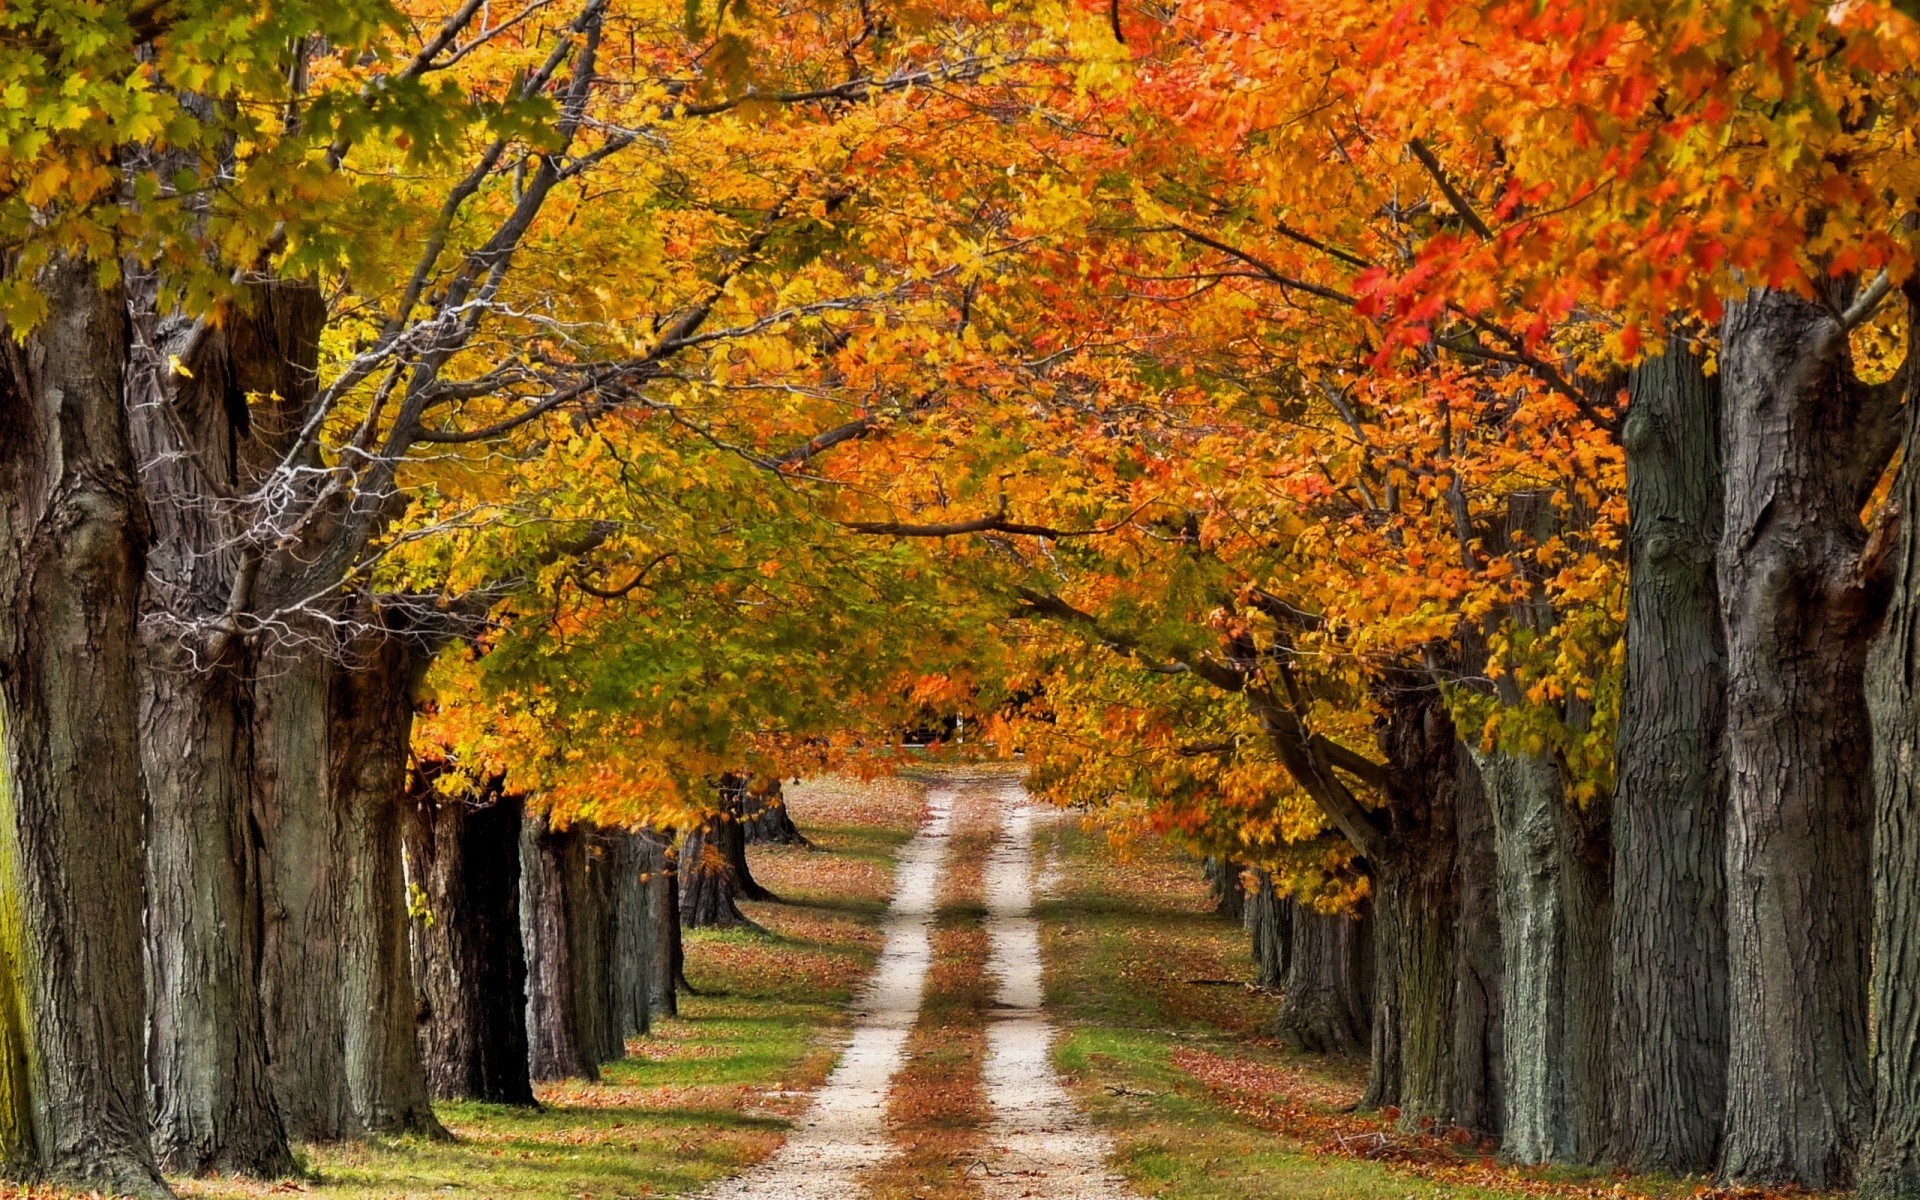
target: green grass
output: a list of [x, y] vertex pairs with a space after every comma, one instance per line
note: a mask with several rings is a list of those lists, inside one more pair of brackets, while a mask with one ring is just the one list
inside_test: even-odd
[[[1190, 982], [1199, 979], [1251, 979], [1242, 932], [1206, 912], [1196, 864], [1156, 852], [1130, 863], [1116, 863], [1075, 826], [1067, 823], [1042, 832], [1042, 845], [1065, 859], [1066, 873], [1057, 896], [1039, 903], [1048, 964], [1048, 1000], [1063, 1028], [1054, 1059], [1116, 1150], [1115, 1166], [1142, 1195], [1181, 1200], [1385, 1200], [1512, 1197], [1522, 1193], [1429, 1181], [1366, 1159], [1312, 1153], [1312, 1147], [1262, 1126], [1211, 1096], [1205, 1085], [1173, 1062], [1178, 1051], [1193, 1050], [1287, 1069], [1332, 1091], [1353, 1087], [1359, 1064], [1289, 1054], [1260, 1040], [1276, 1001], [1243, 988]], [[1310, 1106], [1335, 1126], [1342, 1117], [1330, 1105]]]
[[295, 1193], [338, 1200], [417, 1200], [469, 1197], [564, 1200], [685, 1195], [740, 1171], [771, 1152], [783, 1138], [802, 1091], [816, 1087], [831, 1066], [836, 1032], [846, 1024], [845, 1003], [875, 958], [893, 860], [912, 831], [890, 816], [883, 823], [826, 825], [807, 829], [818, 850], [753, 849], [755, 871], [789, 904], [747, 906], [759, 930], [701, 931], [687, 936], [688, 977], [700, 993], [681, 997], [681, 1017], [660, 1022], [653, 1035], [630, 1043], [635, 1056], [603, 1067], [601, 1081], [545, 1086], [538, 1111], [474, 1103], [441, 1103], [435, 1109], [457, 1140], [379, 1139], [364, 1143], [300, 1148], [309, 1177], [290, 1184], [234, 1180], [175, 1180], [181, 1195], [229, 1198]]

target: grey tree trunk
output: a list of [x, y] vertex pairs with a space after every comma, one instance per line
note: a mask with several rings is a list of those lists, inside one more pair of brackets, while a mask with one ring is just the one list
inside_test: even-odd
[[59, 258], [35, 280], [48, 300], [48, 320], [22, 343], [0, 341], [0, 571], [0, 866], [7, 903], [0, 988], [0, 1169], [17, 1178], [39, 1177], [118, 1194], [169, 1196], [152, 1157], [142, 1029], [146, 1000], [143, 943], [145, 805], [140, 775], [136, 616], [148, 535], [123, 411], [128, 314], [119, 288], [101, 289], [94, 267]]
[[332, 680], [329, 762], [343, 854], [339, 1001], [344, 1014], [344, 1053], [354, 1133], [447, 1135], [433, 1113], [415, 1033], [420, 1005], [412, 979], [401, 825], [408, 794], [407, 778], [417, 675], [425, 667], [400, 637], [374, 634], [349, 647], [346, 664], [337, 668]]
[[1295, 901], [1278, 895], [1270, 876], [1263, 871], [1259, 873], [1257, 886], [1249, 893], [1245, 909], [1245, 926], [1250, 935], [1252, 957], [1256, 968], [1256, 986], [1267, 989], [1278, 989], [1286, 983], [1290, 967]]
[[425, 773], [416, 773], [405, 842], [411, 880], [424, 894], [425, 912], [414, 916], [411, 941], [414, 975], [426, 1016], [419, 1029], [420, 1054], [429, 1089], [436, 1099], [469, 1099], [524, 1106], [535, 1105], [528, 1069], [526, 966], [519, 911], [522, 798], [491, 787], [472, 799], [442, 795]]
[[597, 1079], [599, 1063], [619, 1057], [620, 1048], [609, 1044], [608, 1030], [615, 1028], [610, 946], [611, 931], [597, 879], [589, 879], [589, 837], [582, 827], [553, 830], [544, 816], [529, 816], [523, 824], [521, 882], [522, 935], [528, 959], [528, 1025], [530, 1072], [535, 1081], [571, 1078]]
[[1867, 767], [1871, 760], [1863, 686], [1865, 650], [1878, 615], [1879, 596], [1862, 564], [1867, 538], [1859, 515], [1885, 460], [1852, 376], [1845, 333], [1830, 308], [1785, 293], [1760, 291], [1729, 307], [1721, 329], [1726, 519], [1717, 562], [1728, 666], [1726, 755], [1729, 775], [1726, 851], [1730, 1043], [1723, 1174], [1736, 1181], [1831, 1187], [1847, 1179], [1867, 1091], [1867, 990], [1870, 893]]
[[649, 922], [652, 932], [649, 985], [648, 991], [650, 1016], [678, 1016], [677, 1000], [679, 985], [684, 969], [676, 852], [672, 844], [671, 831], [648, 830], [640, 834], [640, 844], [645, 856]]
[[[235, 509], [222, 495], [243, 489], [237, 446], [244, 436], [249, 394], [297, 395], [310, 386], [322, 307], [310, 286], [273, 283], [252, 288], [252, 304], [192, 352], [192, 320], [155, 314], [150, 286], [138, 306], [142, 331], [129, 374], [129, 422], [154, 529], [142, 618], [142, 739], [144, 774], [153, 814], [148, 851], [151, 890], [148, 929], [150, 988], [148, 1055], [158, 1157], [165, 1168], [185, 1174], [230, 1173], [276, 1178], [296, 1169], [267, 1076], [267, 1046], [260, 999], [261, 902], [258, 858], [249, 822], [253, 777], [253, 662], [250, 650], [224, 623], [241, 557]], [[178, 352], [194, 356], [183, 376], [170, 365]]]
[[1363, 919], [1344, 914], [1320, 914], [1301, 904], [1289, 903], [1291, 952], [1284, 997], [1273, 1033], [1292, 1049], [1311, 1053], [1349, 1055], [1365, 1052], [1370, 1044], [1369, 948], [1370, 934]]
[[263, 665], [256, 714], [256, 823], [260, 832], [266, 901], [262, 985], [275, 1096], [290, 1133], [304, 1140], [331, 1141], [376, 1132], [444, 1133], [432, 1114], [414, 1032], [419, 1005], [412, 988], [400, 830], [411, 719], [411, 679], [419, 663], [398, 636], [371, 633], [354, 646], [295, 654], [291, 648], [271, 653]]
[[[1911, 384], [1907, 401], [1902, 465], [1890, 502], [1901, 519], [1891, 557], [1892, 597], [1886, 623], [1869, 656], [1867, 686], [1874, 752], [1872, 878], [1874, 904], [1871, 1003], [1872, 1124], [1864, 1146], [1858, 1181], [1862, 1197], [1908, 1200], [1920, 1196], [1920, 434]], [[1909, 337], [1910, 372], [1915, 338]], [[1910, 297], [1909, 320], [1915, 315]]]
[[684, 928], [728, 928], [752, 924], [737, 906], [740, 899], [773, 899], [772, 894], [754, 882], [746, 860], [744, 834], [740, 818], [743, 787], [735, 784], [731, 775], [721, 783], [722, 808], [685, 836], [680, 853], [680, 916]]
[[744, 797], [745, 839], [748, 844], [777, 844], [807, 846], [813, 845], [797, 828], [786, 803], [780, 781], [774, 780], [763, 786], [756, 784], [748, 788]]
[[1505, 1012], [1505, 974], [1503, 938], [1498, 899], [1498, 861], [1494, 824], [1484, 785], [1466, 747], [1458, 746], [1457, 782], [1453, 792], [1455, 847], [1453, 893], [1455, 912], [1455, 947], [1453, 1015], [1455, 1077], [1453, 1112], [1472, 1115], [1464, 1123], [1487, 1136], [1500, 1137], [1506, 1125]]
[[1505, 1154], [1523, 1163], [1593, 1162], [1603, 1153], [1607, 1127], [1606, 1105], [1609, 894], [1603, 823], [1573, 809], [1559, 766], [1546, 756], [1491, 752], [1476, 755], [1496, 828], [1504, 988]]
[[621, 1037], [647, 1034], [651, 1027], [654, 944], [656, 939], [650, 907], [650, 887], [651, 855], [640, 833], [622, 832], [611, 835], [615, 845], [609, 856], [614, 884], [615, 1017]]
[[1623, 437], [1626, 459], [1630, 572], [1622, 712], [1617, 735], [1613, 838], [1612, 1118], [1609, 1157], [1630, 1169], [1704, 1173], [1717, 1163], [1724, 1110], [1728, 1046], [1724, 858], [1726, 777], [1719, 744], [1724, 726], [1726, 663], [1714, 562], [1722, 521], [1719, 382], [1678, 337], [1666, 352], [1634, 371]]
[[1203, 861], [1203, 873], [1209, 884], [1215, 903], [1215, 915], [1238, 924], [1245, 919], [1246, 895], [1242, 877], [1245, 868], [1242, 864], [1230, 859], [1217, 856], [1208, 856]]

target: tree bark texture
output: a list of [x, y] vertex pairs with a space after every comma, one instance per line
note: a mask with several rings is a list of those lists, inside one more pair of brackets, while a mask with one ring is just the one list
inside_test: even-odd
[[1256, 986], [1266, 989], [1278, 989], [1286, 984], [1289, 971], [1295, 908], [1299, 906], [1292, 899], [1279, 896], [1270, 877], [1264, 872], [1259, 872], [1257, 886], [1250, 891], [1245, 906], [1244, 923], [1250, 936], [1252, 957], [1256, 970]]
[[1503, 938], [1498, 900], [1498, 861], [1493, 818], [1483, 782], [1465, 745], [1456, 745], [1457, 769], [1453, 800], [1455, 844], [1453, 880], [1455, 951], [1453, 1003], [1454, 1112], [1472, 1115], [1465, 1123], [1488, 1136], [1501, 1136], [1506, 1123], [1505, 1016], [1505, 972]]
[[303, 1140], [330, 1141], [376, 1132], [443, 1133], [432, 1113], [415, 1037], [418, 1002], [413, 992], [400, 833], [417, 656], [398, 635], [375, 631], [327, 652], [270, 652], [257, 691], [255, 812], [261, 836], [266, 907], [262, 986], [275, 1095], [290, 1133]]
[[1634, 371], [1624, 432], [1630, 567], [1622, 712], [1616, 738], [1616, 780], [1613, 806], [1612, 1047], [1610, 1159], [1632, 1169], [1704, 1173], [1717, 1163], [1725, 1105], [1728, 1044], [1724, 852], [1726, 777], [1720, 744], [1725, 720], [1726, 654], [1714, 560], [1723, 518], [1719, 380], [1706, 376], [1701, 358], [1676, 337], [1666, 352]]
[[145, 810], [138, 735], [137, 611], [149, 531], [137, 484], [124, 409], [127, 313], [121, 290], [100, 287], [94, 267], [60, 258], [36, 280], [48, 302], [47, 321], [22, 343], [6, 342], [0, 384], [0, 767], [0, 953], [0, 1167], [15, 1177], [39, 1176], [112, 1193], [167, 1196], [152, 1157], [142, 1029], [146, 1003], [143, 943]]
[[1285, 979], [1285, 994], [1274, 1028], [1275, 1035], [1293, 1049], [1311, 1053], [1348, 1055], [1365, 1052], [1370, 1044], [1369, 949], [1371, 938], [1365, 919], [1345, 914], [1321, 914], [1301, 904], [1289, 903], [1291, 956]]
[[1861, 571], [1867, 535], [1858, 516], [1884, 463], [1852, 377], [1845, 333], [1830, 308], [1781, 292], [1762, 291], [1730, 306], [1722, 325], [1724, 530], [1716, 564], [1728, 647], [1726, 749], [1729, 784], [1726, 847], [1730, 1044], [1723, 1174], [1736, 1181], [1830, 1187], [1846, 1180], [1867, 1088], [1868, 916], [1870, 909], [1868, 766], [1870, 762], [1863, 680], [1866, 647], [1878, 614], [1878, 595]]
[[531, 816], [523, 823], [521, 892], [522, 934], [528, 958], [528, 1026], [530, 1069], [533, 1079], [598, 1078], [598, 1065], [624, 1056], [615, 989], [613, 886], [594, 833], [583, 826], [554, 830], [543, 816]]
[[[1872, 1123], [1862, 1152], [1858, 1181], [1862, 1197], [1908, 1200], [1920, 1196], [1920, 618], [1920, 433], [1912, 385], [1908, 385], [1901, 470], [1888, 505], [1898, 528], [1891, 555], [1891, 601], [1886, 621], [1869, 654], [1867, 688], [1874, 752], [1872, 870], [1873, 900], [1870, 1063], [1873, 1094]], [[1915, 285], [1908, 285], [1909, 323], [1915, 315]], [[1916, 339], [1909, 333], [1909, 372], [1917, 369], [1911, 358]]]
[[646, 884], [648, 896], [647, 914], [652, 933], [649, 984], [648, 988], [650, 1016], [677, 1016], [678, 986], [684, 971], [682, 933], [679, 905], [680, 890], [677, 869], [677, 854], [670, 831], [648, 830], [639, 835], [641, 848], [645, 856]]
[[[234, 577], [243, 569], [237, 513], [223, 494], [243, 490], [237, 447], [245, 436], [249, 395], [299, 395], [310, 386], [324, 309], [312, 287], [273, 283], [251, 289], [251, 304], [192, 350], [194, 320], [154, 312], [151, 286], [137, 306], [141, 332], [130, 363], [130, 427], [154, 530], [142, 615], [142, 737], [144, 774], [152, 810], [149, 844], [150, 1073], [157, 1156], [169, 1171], [281, 1177], [296, 1169], [267, 1076], [267, 1045], [260, 1000], [261, 905], [259, 864], [250, 824], [254, 658], [228, 622]], [[192, 357], [184, 374], [171, 365], [180, 353]]]
[[777, 779], [762, 784], [758, 780], [749, 786], [744, 797], [745, 839], [748, 844], [779, 844], [809, 847], [813, 844], [797, 829], [785, 800], [781, 782]]
[[651, 1029], [653, 966], [655, 934], [650, 908], [651, 853], [641, 834], [624, 831], [608, 835], [614, 840], [609, 856], [614, 892], [614, 970], [615, 1016], [620, 1037], [646, 1035]]
[[1574, 810], [1558, 764], [1546, 756], [1493, 752], [1476, 755], [1496, 827], [1504, 989], [1505, 1154], [1524, 1163], [1595, 1161], [1603, 1151], [1606, 1133], [1607, 1001], [1611, 981], [1606, 956], [1609, 919], [1604, 824]]
[[729, 928], [751, 923], [738, 908], [739, 899], [769, 900], [775, 897], [753, 879], [746, 856], [743, 822], [745, 782], [742, 776], [727, 775], [720, 784], [721, 808], [685, 836], [680, 853], [681, 919], [685, 928]]
[[405, 848], [412, 883], [421, 891], [424, 910], [413, 913], [411, 946], [414, 975], [425, 1015], [419, 1026], [420, 1055], [429, 1090], [435, 1099], [468, 1099], [523, 1106], [535, 1105], [528, 1065], [526, 964], [519, 911], [523, 799], [491, 786], [472, 798], [441, 794], [428, 773], [416, 771]]

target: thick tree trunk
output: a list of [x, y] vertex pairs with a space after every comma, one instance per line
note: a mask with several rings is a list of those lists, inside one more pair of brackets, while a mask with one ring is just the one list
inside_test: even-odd
[[290, 1174], [295, 1166], [267, 1078], [267, 1048], [259, 995], [261, 923], [258, 858], [251, 833], [253, 664], [246, 646], [223, 625], [241, 559], [237, 512], [219, 493], [240, 488], [236, 447], [244, 432], [249, 394], [296, 394], [310, 385], [314, 341], [324, 311], [310, 287], [274, 283], [254, 288], [252, 305], [207, 339], [184, 375], [170, 364], [177, 353], [191, 354], [191, 319], [157, 315], [150, 287], [136, 305], [142, 330], [129, 372], [129, 422], [154, 530], [142, 616], [142, 739], [144, 774], [152, 810], [148, 854], [151, 888], [148, 930], [150, 989], [148, 1050], [157, 1155], [165, 1168], [188, 1175], [216, 1171], [270, 1177]]
[[120, 289], [100, 289], [92, 266], [61, 258], [36, 280], [48, 300], [48, 320], [22, 344], [5, 341], [0, 386], [0, 812], [0, 869], [6, 902], [0, 978], [0, 1169], [15, 1177], [38, 1176], [113, 1193], [167, 1196], [151, 1155], [142, 1025], [146, 1002], [142, 920], [146, 888], [138, 706], [136, 614], [148, 534], [123, 411], [128, 318]]
[[621, 1012], [618, 920], [622, 835], [588, 827], [581, 831], [585, 852], [580, 875], [567, 881], [576, 894], [570, 908], [576, 970], [576, 990], [582, 997], [583, 1032], [590, 1053], [598, 1063], [615, 1062], [625, 1057], [625, 1035]]
[[623, 1049], [616, 1027], [611, 964], [611, 926], [599, 887], [605, 871], [590, 879], [588, 833], [580, 826], [554, 831], [544, 817], [530, 816], [523, 824], [521, 894], [522, 932], [528, 960], [528, 1026], [530, 1071], [535, 1081], [574, 1078], [598, 1079], [598, 1064], [618, 1057]]
[[729, 928], [751, 923], [738, 908], [739, 899], [771, 899], [773, 895], [754, 882], [746, 863], [744, 836], [738, 814], [738, 789], [723, 783], [722, 790], [727, 806], [688, 833], [681, 846], [679, 872], [681, 885], [680, 914], [684, 928]]
[[1456, 784], [1453, 794], [1455, 845], [1453, 892], [1455, 911], [1455, 955], [1453, 1001], [1454, 1113], [1462, 1114], [1461, 1123], [1490, 1136], [1502, 1135], [1506, 1124], [1505, 1015], [1505, 967], [1498, 895], [1498, 861], [1493, 818], [1484, 785], [1466, 747], [1458, 745]]
[[343, 845], [327, 776], [328, 690], [334, 667], [322, 654], [268, 653], [261, 664], [255, 723], [255, 817], [260, 839], [264, 909], [261, 989], [274, 1097], [290, 1136], [306, 1141], [336, 1141], [355, 1133], [345, 1058], [345, 1019], [340, 1006]]
[[169, 636], [149, 642], [142, 692], [142, 738], [153, 810], [149, 856], [151, 898], [149, 914], [150, 1012], [148, 1035], [156, 1154], [165, 1168], [182, 1174], [231, 1173], [278, 1178], [296, 1170], [270, 1085], [259, 986], [260, 919], [257, 856], [248, 821], [251, 755], [249, 690], [235, 663], [195, 664]]
[[1524, 1163], [1595, 1161], [1603, 1150], [1606, 1132], [1607, 1005], [1611, 973], [1606, 969], [1609, 920], [1608, 868], [1602, 819], [1573, 810], [1558, 764], [1543, 755], [1477, 754], [1496, 829], [1504, 986], [1505, 1154]]
[[375, 630], [339, 650], [274, 651], [263, 665], [256, 711], [256, 822], [263, 846], [262, 871], [266, 899], [262, 988], [275, 1096], [290, 1134], [303, 1140], [330, 1141], [376, 1132], [444, 1133], [432, 1113], [414, 1034], [419, 1004], [412, 987], [400, 830], [412, 713], [411, 688], [418, 662], [401, 638]]
[[1258, 874], [1258, 886], [1249, 893], [1245, 909], [1245, 926], [1250, 936], [1252, 957], [1256, 968], [1256, 986], [1265, 989], [1276, 989], [1285, 985], [1290, 968], [1294, 914], [1297, 904], [1292, 899], [1279, 896], [1270, 877], [1263, 871]]
[[1728, 1044], [1724, 850], [1726, 780], [1720, 743], [1725, 711], [1726, 661], [1714, 562], [1723, 517], [1719, 384], [1678, 338], [1663, 355], [1634, 371], [1625, 431], [1630, 566], [1622, 713], [1616, 739], [1612, 950], [1612, 1159], [1632, 1169], [1705, 1173], [1717, 1162], [1725, 1104]]
[[745, 839], [748, 844], [779, 844], [809, 847], [813, 844], [796, 827], [786, 804], [780, 780], [774, 780], [764, 786], [756, 784], [749, 786], [744, 797]]
[[1246, 896], [1242, 879], [1243, 865], [1230, 859], [1209, 855], [1203, 862], [1203, 872], [1214, 898], [1215, 914], [1223, 919], [1242, 924], [1245, 918]]
[[1349, 1055], [1365, 1052], [1370, 1045], [1369, 946], [1371, 936], [1364, 919], [1344, 914], [1320, 914], [1301, 904], [1289, 903], [1291, 953], [1283, 1001], [1274, 1025], [1274, 1034], [1294, 1050], [1312, 1053]]
[[1726, 753], [1729, 776], [1726, 855], [1730, 1045], [1723, 1173], [1733, 1180], [1831, 1187], [1847, 1179], [1867, 1087], [1867, 972], [1870, 893], [1867, 769], [1870, 759], [1863, 685], [1865, 650], [1877, 616], [1876, 589], [1862, 581], [1866, 537], [1859, 516], [1883, 461], [1866, 462], [1875, 439], [1860, 423], [1861, 404], [1851, 377], [1845, 334], [1830, 308], [1780, 292], [1757, 292], [1730, 307], [1722, 327], [1721, 376], [1724, 393], [1725, 524], [1717, 562], [1728, 662]]
[[652, 935], [648, 996], [651, 1016], [678, 1016], [677, 999], [680, 981], [684, 972], [682, 930], [679, 908], [680, 889], [677, 868], [677, 853], [672, 843], [672, 832], [648, 830], [639, 835], [647, 871], [648, 917]]
[[356, 1132], [445, 1134], [432, 1110], [415, 1037], [419, 1004], [412, 982], [401, 830], [402, 811], [406, 801], [416, 663], [401, 638], [374, 634], [354, 647], [333, 681], [330, 753], [344, 848], [341, 1001], [345, 1015], [345, 1058]]
[[[1399, 1105], [1406, 1126], [1457, 1126], [1495, 1136], [1500, 1130], [1498, 1035], [1496, 1007], [1485, 1002], [1483, 973], [1490, 950], [1472, 935], [1485, 927], [1484, 915], [1462, 911], [1462, 901], [1478, 893], [1462, 889], [1463, 862], [1485, 862], [1462, 846], [1462, 809], [1479, 803], [1477, 775], [1436, 692], [1423, 678], [1404, 676], [1389, 680], [1388, 717], [1380, 734], [1394, 788], [1393, 829], [1385, 841], [1386, 851], [1370, 863], [1375, 888], [1372, 1065], [1365, 1106]], [[1465, 998], [1478, 998], [1472, 1007], [1462, 1007]]]
[[651, 856], [642, 834], [623, 831], [609, 835], [615, 841], [609, 857], [615, 888], [614, 925], [614, 966], [615, 1017], [621, 1037], [647, 1034], [651, 1028], [653, 968], [655, 933], [650, 908], [650, 886]]
[[420, 1054], [429, 1090], [435, 1099], [468, 1099], [527, 1106], [535, 1105], [528, 1069], [526, 966], [519, 911], [522, 798], [490, 787], [472, 801], [439, 793], [429, 776], [416, 772], [405, 846], [412, 884], [422, 893], [424, 911], [414, 913], [411, 944], [414, 975], [426, 1016], [419, 1029]]
[[1892, 557], [1893, 598], [1885, 627], [1872, 648], [1866, 685], [1874, 746], [1874, 821], [1872, 875], [1874, 906], [1871, 1002], [1873, 1117], [1858, 1176], [1862, 1197], [1909, 1199], [1920, 1197], [1920, 426], [1910, 397], [1902, 466], [1890, 503], [1902, 516]]

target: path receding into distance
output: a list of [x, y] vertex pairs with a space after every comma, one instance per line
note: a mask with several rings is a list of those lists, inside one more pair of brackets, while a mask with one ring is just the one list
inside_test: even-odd
[[993, 791], [1002, 825], [984, 869], [990, 954], [986, 970], [999, 983], [981, 1080], [992, 1111], [976, 1180], [986, 1200], [1126, 1200], [1131, 1195], [1105, 1164], [1110, 1148], [1063, 1088], [1049, 1057], [1055, 1031], [1044, 1012], [1039, 927], [1033, 915], [1033, 809], [1017, 781], [959, 780], [930, 790], [924, 822], [902, 852], [895, 874], [895, 894], [883, 924], [884, 942], [873, 976], [854, 1004], [855, 1026], [841, 1058], [782, 1148], [754, 1168], [707, 1194], [713, 1200], [855, 1200], [865, 1194], [860, 1179], [897, 1152], [885, 1125], [889, 1086], [906, 1059], [905, 1049], [919, 1011], [932, 955], [932, 930], [944, 873], [953, 807], [961, 788]]

